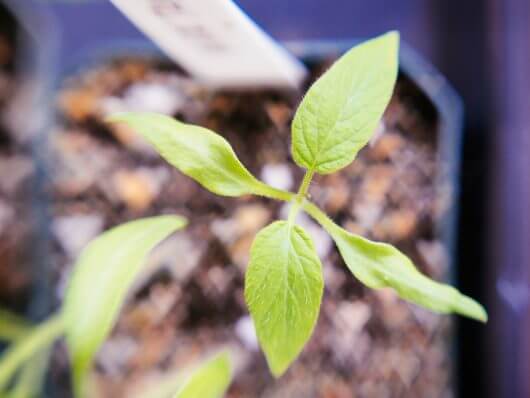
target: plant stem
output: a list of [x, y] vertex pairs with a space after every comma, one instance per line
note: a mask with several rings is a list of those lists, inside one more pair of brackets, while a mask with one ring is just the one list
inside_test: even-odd
[[288, 215], [288, 219], [287, 219], [290, 226], [292, 226], [295, 222], [296, 217], [299, 212], [301, 205], [301, 203], [296, 200], [292, 200], [290, 204], [289, 214]]
[[296, 196], [297, 201], [301, 204], [303, 200], [306, 196], [311, 182], [314, 174], [314, 170], [307, 170], [299, 189], [299, 190]]
[[313, 170], [307, 170], [299, 189], [297, 194], [275, 188], [261, 182], [255, 185], [253, 193], [257, 195], [269, 198], [283, 201], [290, 202], [294, 199], [300, 204], [301, 204], [306, 195], [312, 179], [314, 172]]
[[8, 350], [0, 362], [0, 392], [4, 389], [15, 373], [25, 361], [31, 358], [34, 354], [52, 344], [56, 338], [60, 337], [64, 330], [64, 325], [62, 315], [58, 314], [53, 316], [43, 323], [28, 333], [27, 336], [8, 349]]
[[305, 175], [299, 188], [298, 192], [295, 196], [291, 198], [291, 207], [289, 212], [288, 221], [291, 226], [293, 224], [300, 209], [303, 205], [306, 200], [307, 193], [315, 171], [307, 170]]

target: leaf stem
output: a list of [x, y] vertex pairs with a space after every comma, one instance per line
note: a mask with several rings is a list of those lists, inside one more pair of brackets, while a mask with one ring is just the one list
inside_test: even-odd
[[43, 323], [29, 332], [27, 336], [8, 349], [8, 350], [0, 362], [0, 392], [4, 389], [20, 366], [37, 352], [52, 344], [64, 331], [64, 325], [61, 313], [53, 316]]
[[324, 228], [330, 235], [335, 230], [340, 227], [331, 220], [323, 211], [319, 209], [316, 205], [309, 201], [303, 201], [302, 206], [303, 210], [307, 212], [311, 217], [324, 227]]
[[254, 195], [262, 196], [267, 198], [274, 199], [287, 202], [291, 201], [295, 195], [295, 194], [291, 192], [285, 191], [275, 188], [263, 183], [259, 184], [254, 191]]

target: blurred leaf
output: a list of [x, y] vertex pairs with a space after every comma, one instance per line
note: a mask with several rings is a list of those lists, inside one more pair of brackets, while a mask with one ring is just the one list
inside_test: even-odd
[[44, 378], [48, 366], [51, 348], [46, 348], [38, 353], [27, 363], [23, 366], [17, 379], [15, 386], [9, 394], [8, 398], [36, 398], [41, 396]]
[[10, 312], [5, 310], [0, 310], [0, 340], [13, 341], [23, 337], [28, 333], [31, 328], [31, 324], [21, 317]]
[[462, 294], [453, 287], [433, 281], [418, 271], [409, 258], [392, 246], [388, 244], [372, 242], [359, 236], [354, 235], [335, 224], [313, 204], [307, 202], [303, 208], [318, 221], [330, 234], [336, 243], [343, 258], [350, 271], [363, 283], [367, 286], [374, 289], [388, 287], [393, 288], [401, 298], [436, 312], [443, 313], [450, 313], [454, 312], [483, 322], [487, 322], [487, 313], [481, 305], [472, 299]]
[[177, 216], [158, 216], [160, 217], [147, 218], [123, 224], [106, 232], [91, 242], [82, 252], [75, 266], [73, 274], [67, 290], [63, 308], [66, 330], [66, 338], [72, 359], [74, 378], [74, 385], [77, 395], [82, 395], [84, 379], [98, 350], [112, 329], [128, 290], [141, 268], [148, 253], [161, 241], [175, 231], [185, 226], [185, 219]]
[[183, 173], [194, 179], [207, 189], [219, 195], [230, 196], [239, 196], [247, 194], [253, 194], [273, 197], [285, 200], [290, 200], [288, 194], [270, 187], [256, 179], [240, 162], [229, 143], [222, 137], [214, 132], [202, 127], [182, 123], [168, 116], [151, 113], [124, 113], [112, 116], [108, 120], [112, 122], [125, 122], [149, 141], [157, 150], [163, 158]]
[[229, 356], [226, 352], [218, 355], [194, 371], [174, 397], [175, 398], [219, 398], [223, 396], [230, 384], [232, 376], [231, 366]]
[[299, 166], [323, 174], [329, 174], [346, 166], [354, 159], [357, 153], [369, 140], [376, 128], [391, 97], [397, 76], [398, 68], [398, 58], [399, 36], [398, 32], [390, 32], [386, 34], [365, 42], [351, 49], [337, 61], [308, 90], [295, 115], [292, 127], [292, 148], [293, 158]]
[[18, 369], [27, 361], [40, 351], [52, 344], [57, 338], [61, 336], [64, 330], [64, 324], [61, 315], [56, 315], [39, 325], [35, 327], [24, 337], [20, 339], [15, 343], [11, 345], [2, 357], [0, 361], [0, 391], [3, 391]]
[[270, 369], [275, 376], [280, 376], [297, 357], [310, 337], [318, 317], [323, 289], [323, 282], [321, 264], [311, 240], [301, 227], [292, 225], [285, 221], [277, 221], [260, 231], [253, 242], [245, 282], [245, 298], [254, 322], [260, 343], [265, 353]]

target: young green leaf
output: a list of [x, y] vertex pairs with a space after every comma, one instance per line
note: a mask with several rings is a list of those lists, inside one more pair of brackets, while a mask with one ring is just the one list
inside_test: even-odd
[[483, 307], [451, 286], [435, 282], [419, 272], [414, 266], [408, 257], [392, 246], [387, 244], [373, 242], [358, 236], [353, 235], [340, 228], [332, 235], [345, 262], [353, 274], [365, 284], [372, 288], [392, 287], [398, 294], [402, 298], [436, 312], [445, 313], [453, 312], [485, 322], [487, 319], [487, 315]]
[[245, 298], [254, 322], [258, 338], [263, 349], [272, 373], [276, 376], [283, 374], [290, 364], [299, 354], [311, 335], [318, 317], [323, 289], [323, 281], [321, 264], [311, 240], [301, 227], [292, 225], [285, 221], [277, 221], [260, 231], [254, 241], [251, 249], [250, 260], [245, 279]]
[[175, 231], [185, 226], [187, 220], [177, 216], [160, 216], [151, 218], [146, 218], [123, 224], [104, 233], [90, 243], [82, 252], [77, 262], [67, 290], [63, 308], [66, 332], [66, 338], [72, 360], [74, 379], [74, 385], [77, 395], [82, 395], [84, 390], [83, 383], [92, 361], [100, 346], [112, 329], [129, 287], [140, 270], [146, 256], [158, 243]]
[[200, 367], [185, 381], [183, 385], [173, 398], [221, 398], [229, 387], [231, 380], [231, 375], [232, 371], [229, 357], [227, 353], [223, 353], [218, 355]]
[[185, 124], [165, 115], [150, 113], [121, 113], [108, 118], [110, 122], [125, 122], [149, 141], [157, 150], [163, 158], [183, 173], [194, 179], [207, 189], [214, 193], [225, 196], [239, 196], [247, 194], [253, 194], [276, 198], [282, 200], [289, 200], [289, 194], [271, 187], [256, 179], [244, 166], [239, 160], [228, 142], [221, 136], [203, 127]]
[[483, 322], [487, 322], [487, 313], [481, 305], [472, 299], [462, 294], [453, 287], [433, 281], [418, 271], [409, 258], [391, 245], [373, 242], [350, 233], [335, 224], [312, 203], [304, 203], [304, 209], [324, 227], [335, 241], [346, 264], [352, 273], [362, 282], [370, 288], [392, 287], [400, 297], [436, 312], [445, 313], [454, 312]]
[[389, 33], [363, 43], [353, 48], [344, 55], [310, 87], [296, 112], [292, 127], [292, 148], [293, 158], [300, 167], [323, 174], [329, 174], [346, 166], [354, 159], [357, 153], [370, 139], [391, 97], [397, 76], [398, 68], [399, 35], [396, 31]]

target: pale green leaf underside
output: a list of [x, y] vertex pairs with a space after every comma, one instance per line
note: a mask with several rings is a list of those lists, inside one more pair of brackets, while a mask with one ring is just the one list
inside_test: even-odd
[[226, 352], [215, 357], [194, 371], [174, 397], [175, 398], [221, 398], [229, 387], [231, 380], [232, 374], [230, 359]]
[[363, 43], [353, 48], [344, 55], [310, 87], [296, 112], [292, 127], [292, 151], [295, 162], [301, 167], [323, 174], [329, 174], [346, 166], [354, 159], [357, 153], [370, 139], [391, 97], [397, 76], [398, 68], [399, 35], [396, 31], [389, 33]]
[[367, 286], [374, 289], [388, 287], [393, 288], [401, 298], [436, 312], [445, 313], [457, 313], [483, 322], [487, 322], [487, 314], [483, 307], [474, 300], [462, 294], [456, 289], [450, 286], [436, 282], [419, 272], [408, 257], [392, 246], [388, 244], [373, 242], [356, 235], [350, 233], [337, 225], [312, 203], [306, 202], [303, 207], [307, 212], [327, 230], [337, 245], [342, 257], [350, 271], [363, 283]]
[[63, 309], [67, 343], [71, 354], [76, 392], [81, 393], [83, 381], [95, 355], [112, 328], [131, 284], [140, 270], [146, 256], [157, 244], [173, 232], [185, 226], [186, 219], [176, 216], [159, 216], [137, 220], [121, 225], [106, 232], [94, 240], [84, 249], [77, 262], [66, 293]]
[[323, 290], [323, 281], [321, 264], [311, 240], [301, 227], [291, 225], [285, 221], [277, 221], [260, 231], [256, 237], [251, 248], [250, 261], [245, 280], [245, 298], [255, 325], [257, 335], [271, 370], [275, 376], [281, 375], [296, 358], [311, 335], [318, 317]]
[[197, 181], [204, 187], [214, 193], [225, 196], [239, 196], [247, 194], [282, 197], [285, 193], [280, 192], [256, 179], [244, 166], [239, 160], [228, 142], [221, 136], [203, 127], [183, 123], [165, 115], [152, 113], [121, 113], [107, 119], [111, 122], [125, 122], [150, 142], [163, 158], [183, 173]]

